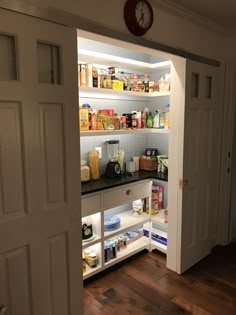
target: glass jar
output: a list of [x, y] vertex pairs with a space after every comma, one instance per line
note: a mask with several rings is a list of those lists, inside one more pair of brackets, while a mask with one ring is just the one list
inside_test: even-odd
[[91, 252], [87, 257], [87, 262], [90, 267], [93, 268], [97, 267], [98, 261], [97, 254], [95, 252]]
[[99, 155], [97, 151], [94, 150], [89, 152], [89, 158], [90, 174], [90, 178], [93, 180], [95, 180], [99, 179], [100, 175], [99, 164]]
[[85, 160], [81, 160], [81, 182], [85, 182], [90, 180], [90, 169], [88, 165], [87, 166], [87, 161]]

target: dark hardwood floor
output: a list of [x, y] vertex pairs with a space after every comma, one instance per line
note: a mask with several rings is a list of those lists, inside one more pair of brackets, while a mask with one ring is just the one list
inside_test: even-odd
[[84, 315], [104, 315], [113, 314], [122, 315], [129, 314], [140, 315], [144, 314], [173, 315], [183, 314], [204, 315], [236, 315], [236, 242], [226, 247], [216, 247], [208, 257], [204, 259], [181, 276], [169, 270], [165, 266], [166, 263], [165, 256], [157, 251], [150, 253], [144, 251], [134, 256], [128, 260], [111, 269], [84, 282]]

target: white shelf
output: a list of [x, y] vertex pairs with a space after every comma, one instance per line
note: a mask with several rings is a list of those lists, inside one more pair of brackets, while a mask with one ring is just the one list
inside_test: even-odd
[[91, 131], [93, 130], [85, 131], [80, 131], [80, 135], [81, 137], [94, 136], [101, 136], [123, 134], [139, 134], [154, 133], [169, 134], [169, 129], [164, 129], [145, 128], [143, 129], [134, 129], [116, 130], [99, 130]]
[[120, 213], [117, 215], [120, 219], [120, 228], [117, 229], [113, 231], [108, 232], [104, 231], [104, 240], [108, 239], [127, 230], [127, 229], [131, 230], [137, 226], [140, 225], [144, 224], [150, 221], [150, 219], [149, 215], [145, 214], [144, 214], [141, 216], [133, 216], [132, 214], [132, 210], [128, 211], [127, 211]]
[[78, 62], [81, 63], [90, 63], [98, 66], [102, 68], [109, 67], [114, 66], [112, 67], [123, 68], [127, 68], [130, 70], [136, 71], [140, 71], [151, 72], [159, 70], [160, 71], [170, 71], [171, 61], [166, 61], [155, 63], [142, 62], [142, 61], [126, 58], [122, 57], [99, 52], [82, 49], [80, 47], [78, 54]]
[[122, 251], [117, 252], [117, 258], [113, 259], [112, 259], [108, 262], [106, 262], [104, 268], [109, 267], [112, 265], [116, 264], [116, 263], [125, 259], [140, 251], [144, 249], [149, 249], [150, 247], [150, 243], [149, 238], [145, 237], [141, 237], [141, 238], [128, 245], [126, 249]]
[[167, 246], [153, 240], [151, 240], [151, 247], [152, 251], [154, 249], [156, 249], [166, 254], [167, 254]]
[[165, 227], [166, 228], [168, 228], [168, 223], [165, 222], [164, 209], [161, 210], [160, 209], [158, 214], [151, 217], [151, 220], [152, 222]]
[[82, 247], [83, 249], [91, 246], [100, 242], [101, 242], [101, 237], [99, 236], [95, 236], [95, 238], [93, 240], [86, 242], [83, 241], [82, 243]]
[[89, 266], [86, 262], [86, 272], [83, 273], [83, 278], [84, 280], [89, 277], [96, 274], [97, 273], [103, 270], [103, 269], [100, 262], [97, 266], [98, 267], [93, 268], [89, 267]]
[[85, 98], [106, 99], [124, 99], [131, 98], [135, 100], [147, 98], [159, 97], [163, 97], [170, 96], [170, 91], [164, 92], [155, 92], [151, 93], [145, 92], [139, 92], [122, 90], [118, 90], [102, 88], [84, 87], [79, 87], [79, 97], [81, 98]]

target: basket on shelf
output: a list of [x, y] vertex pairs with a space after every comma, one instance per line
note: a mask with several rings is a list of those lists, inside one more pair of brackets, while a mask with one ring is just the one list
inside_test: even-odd
[[152, 171], [156, 171], [157, 169], [157, 160], [156, 158], [152, 158], [140, 157], [139, 162], [139, 167], [141, 170]]

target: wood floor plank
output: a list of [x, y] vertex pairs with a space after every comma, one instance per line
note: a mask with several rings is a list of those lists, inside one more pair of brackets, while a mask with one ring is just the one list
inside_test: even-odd
[[150, 253], [144, 251], [132, 257], [126, 261], [97, 276], [85, 281], [84, 286], [85, 295], [84, 293], [85, 315], [105, 315], [109, 314], [120, 315], [132, 314], [137, 315], [191, 315], [236, 315], [236, 243], [229, 246], [215, 248], [211, 254], [182, 275], [179, 275], [174, 272], [167, 269], [165, 256], [161, 253], [155, 251]]
[[183, 308], [189, 312], [193, 315], [213, 315], [213, 314], [203, 309], [199, 306], [190, 302], [185, 298], [182, 296], [176, 296], [176, 297], [172, 299], [172, 301]]

